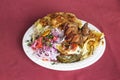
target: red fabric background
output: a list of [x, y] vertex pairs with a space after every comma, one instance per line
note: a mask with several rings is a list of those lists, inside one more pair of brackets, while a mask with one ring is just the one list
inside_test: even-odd
[[[0, 0], [0, 80], [120, 80], [120, 51], [119, 47], [120, 43], [120, 31], [119, 33], [120, 27], [120, 0]], [[105, 33], [106, 40], [107, 42], [107, 46], [104, 54], [100, 60], [94, 64], [86, 68], [78, 70], [65, 72], [59, 71], [50, 70], [42, 67], [34, 63], [29, 59], [28, 58], [23, 51], [22, 46], [22, 38], [25, 32], [37, 19], [42, 17], [49, 13], [53, 12], [57, 12], [59, 11], [71, 12], [75, 14], [79, 17], [79, 18], [87, 21], [93, 24], [99, 28], [99, 29]]]

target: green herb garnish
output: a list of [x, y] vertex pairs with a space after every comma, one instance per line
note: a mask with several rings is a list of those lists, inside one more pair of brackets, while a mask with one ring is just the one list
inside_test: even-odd
[[52, 39], [54, 37], [52, 36], [54, 35], [50, 34], [46, 36], [48, 39]]
[[29, 42], [29, 40], [26, 40], [26, 42]]
[[77, 52], [80, 52], [78, 49]]
[[50, 63], [53, 65], [57, 63], [55, 62]]
[[52, 44], [50, 42], [49, 46], [52, 47]]
[[33, 43], [29, 42], [27, 44], [28, 46], [32, 46], [30, 45]]

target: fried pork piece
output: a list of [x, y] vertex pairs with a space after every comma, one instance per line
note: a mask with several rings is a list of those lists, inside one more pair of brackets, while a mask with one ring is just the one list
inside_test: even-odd
[[70, 34], [70, 33], [75, 34], [79, 33], [78, 32], [78, 29], [79, 25], [74, 23], [73, 24], [69, 24], [65, 27], [67, 28], [64, 28], [65, 34], [66, 36]]
[[80, 41], [80, 37], [82, 37], [78, 34], [74, 34], [72, 39], [71, 42], [72, 43], [79, 43]]
[[65, 40], [69, 43], [76, 43], [82, 47], [83, 47], [84, 42], [87, 40], [88, 36], [90, 33], [90, 29], [88, 27], [88, 23], [86, 23], [82, 26], [81, 30], [78, 26], [79, 25], [72, 25], [72, 26], [68, 24], [68, 25], [64, 27], [64, 31], [66, 32], [64, 32], [66, 37]]
[[85, 23], [81, 29], [81, 32], [83, 36], [86, 36], [90, 34], [90, 29], [88, 27], [88, 23]]
[[73, 34], [68, 34], [65, 39], [68, 43], [70, 43], [74, 36]]

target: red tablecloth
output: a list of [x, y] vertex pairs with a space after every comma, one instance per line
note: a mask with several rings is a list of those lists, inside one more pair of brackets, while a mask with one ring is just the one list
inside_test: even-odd
[[[120, 80], [120, 46], [120, 31], [120, 0], [0, 0], [0, 80]], [[107, 44], [105, 52], [101, 59], [94, 64], [88, 67], [79, 70], [63, 72], [64, 71], [56, 71], [47, 69], [40, 66], [39, 66], [30, 60], [25, 54], [22, 48], [22, 38], [25, 32], [37, 19], [42, 17], [49, 13], [58, 12], [60, 11], [71, 12], [75, 14], [81, 19], [85, 20], [93, 24], [98, 27], [101, 31], [105, 33]]]

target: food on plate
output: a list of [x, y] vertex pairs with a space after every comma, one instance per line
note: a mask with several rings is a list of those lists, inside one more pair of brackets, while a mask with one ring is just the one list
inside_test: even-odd
[[31, 36], [31, 41], [30, 39], [29, 45], [33, 50], [35, 55], [39, 56], [40, 59], [44, 61], [58, 62], [63, 63], [71, 63], [86, 59], [92, 55], [93, 55], [94, 50], [99, 46], [101, 41], [104, 37], [104, 34], [98, 31], [90, 29], [89, 26], [89, 24], [87, 22], [83, 24], [80, 19], [77, 18], [74, 14], [70, 13], [60, 12], [55, 12], [57, 13], [52, 13], [42, 18], [37, 20], [34, 25], [34, 31]]

